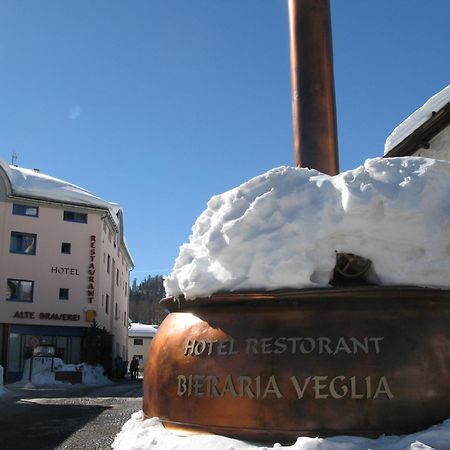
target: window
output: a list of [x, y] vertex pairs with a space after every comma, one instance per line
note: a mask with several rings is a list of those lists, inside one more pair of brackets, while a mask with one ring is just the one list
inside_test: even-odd
[[68, 211], [64, 211], [64, 221], [67, 221], [81, 223], [87, 223], [87, 214], [85, 213], [74, 212]]
[[110, 295], [106, 294], [106, 301], [105, 308], [106, 314], [109, 314], [109, 296]]
[[60, 288], [59, 291], [59, 300], [69, 300], [69, 289], [67, 288]]
[[127, 326], [126, 320], [126, 316], [127, 316], [126, 312], [124, 312], [124, 326]]
[[116, 285], [119, 286], [119, 269], [116, 269]]
[[36, 242], [37, 236], [36, 234], [32, 234], [17, 232], [12, 231], [11, 234], [10, 249], [10, 253], [15, 253], [24, 254], [35, 255], [36, 249]]
[[134, 345], [139, 345], [139, 346], [143, 345], [143, 339], [141, 338], [134, 338]]
[[117, 321], [119, 317], [118, 312], [118, 305], [119, 304], [115, 303], [115, 318]]
[[61, 253], [66, 254], [71, 254], [71, 243], [63, 242], [62, 241], [61, 248]]
[[107, 260], [107, 273], [110, 273], [110, 259], [111, 259], [109, 254], [108, 253]]
[[7, 279], [7, 301], [14, 301], [33, 302], [33, 290], [34, 282], [27, 280]]
[[17, 204], [13, 204], [13, 208], [12, 213], [15, 215], [21, 215], [33, 217], [38, 217], [38, 207], [27, 205]]

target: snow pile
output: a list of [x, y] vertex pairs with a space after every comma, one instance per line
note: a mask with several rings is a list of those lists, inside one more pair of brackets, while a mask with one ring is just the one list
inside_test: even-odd
[[104, 368], [100, 365], [92, 366], [85, 363], [82, 363], [76, 367], [82, 371], [82, 383], [86, 385], [107, 385], [112, 383], [104, 374]]
[[384, 154], [386, 154], [418, 128], [424, 123], [431, 118], [433, 112], [437, 112], [450, 102], [450, 85], [432, 97], [421, 107], [417, 110], [398, 126], [393, 131], [386, 141], [385, 144]]
[[[64, 382], [55, 380], [55, 372], [60, 371], [66, 371], [70, 372], [75, 371], [82, 371], [82, 384], [89, 385], [104, 385], [111, 384], [111, 382], [104, 374], [104, 370], [101, 365], [93, 366], [83, 363], [75, 365], [73, 364], [65, 364], [62, 359], [55, 357], [53, 361], [53, 372], [52, 369], [52, 362], [51, 357], [35, 357], [33, 360], [31, 384], [37, 386], [45, 386], [57, 384], [61, 384]], [[22, 379], [19, 383], [23, 385], [29, 382], [30, 368], [30, 359], [26, 359]]]
[[336, 260], [335, 252], [353, 253], [372, 260], [378, 283], [385, 285], [412, 285], [449, 288], [448, 268], [450, 264], [450, 168], [449, 162], [416, 157], [367, 160], [364, 165], [332, 177], [310, 169], [286, 167], [277, 168], [254, 178], [234, 189], [212, 198], [194, 225], [189, 243], [182, 245], [173, 270], [164, 283], [167, 295], [176, 297], [182, 294], [187, 298], [207, 296], [216, 292], [257, 289], [300, 288], [328, 286]]
[[178, 436], [165, 429], [157, 418], [143, 420], [142, 410], [132, 415], [132, 417], [124, 425], [121, 432], [117, 436], [112, 446], [114, 450], [188, 450], [196, 449], [201, 450], [266, 450], [273, 449], [306, 450], [437, 450], [450, 450], [450, 420], [423, 431], [406, 436], [383, 436], [377, 439], [370, 439], [359, 437], [342, 436], [327, 438], [317, 438], [299, 437], [294, 445], [286, 446], [278, 444], [264, 446], [241, 441], [216, 435], [204, 435]]
[[33, 358], [32, 371], [32, 377], [29, 381], [30, 371], [30, 365], [31, 359], [29, 358], [25, 360], [24, 369], [21, 384], [31, 381], [32, 385], [48, 385], [62, 383], [55, 380], [55, 375], [54, 370], [60, 370], [64, 365], [63, 360], [55, 357], [53, 361], [53, 372], [52, 369], [52, 357], [36, 357]]

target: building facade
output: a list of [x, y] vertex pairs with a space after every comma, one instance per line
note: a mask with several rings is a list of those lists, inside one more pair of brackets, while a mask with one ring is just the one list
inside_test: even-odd
[[128, 352], [129, 358], [137, 357], [139, 360], [139, 367], [141, 371], [145, 366], [151, 343], [157, 331], [157, 325], [150, 325], [138, 323], [131, 323], [128, 332]]
[[100, 328], [105, 328], [110, 336], [110, 359], [120, 355], [124, 360], [128, 359], [127, 344], [128, 316], [129, 274], [134, 265], [123, 235], [123, 215], [120, 207], [99, 198], [84, 189], [33, 170], [10, 166], [0, 160], [0, 282], [3, 294], [0, 298], [0, 363], [4, 368], [5, 382], [12, 382], [21, 378], [25, 359], [37, 345], [43, 342], [56, 347], [56, 353], [67, 363], [80, 363], [83, 359], [86, 341], [86, 332], [95, 320]]

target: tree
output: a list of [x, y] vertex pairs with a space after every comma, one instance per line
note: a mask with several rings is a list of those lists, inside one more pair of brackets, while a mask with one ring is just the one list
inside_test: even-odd
[[95, 320], [90, 327], [86, 329], [85, 341], [83, 359], [86, 362], [91, 365], [101, 364], [109, 377], [112, 373], [112, 340], [113, 336], [104, 328], [100, 328]]
[[159, 303], [161, 299], [165, 297], [165, 291], [163, 285], [163, 276], [159, 275], [154, 276], [149, 276], [138, 284], [136, 279], [133, 280], [132, 287], [130, 291], [130, 301], [129, 316], [131, 321], [152, 324], [160, 324], [167, 314], [164, 309]]

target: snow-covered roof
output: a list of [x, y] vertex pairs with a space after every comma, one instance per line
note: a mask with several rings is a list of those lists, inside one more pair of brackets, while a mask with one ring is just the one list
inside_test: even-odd
[[388, 153], [429, 120], [437, 113], [450, 103], [450, 85], [432, 97], [421, 107], [412, 114], [404, 121], [394, 129], [392, 133], [388, 137], [385, 143], [384, 154]]
[[[85, 189], [69, 182], [45, 174], [35, 169], [30, 169], [8, 164], [0, 158], [0, 175], [2, 171], [8, 178], [11, 196], [55, 202], [71, 205], [103, 209], [109, 212], [109, 216], [119, 231], [120, 226], [119, 212], [122, 212], [122, 208], [116, 203], [109, 202], [99, 197]], [[133, 266], [133, 261], [125, 240], [123, 244], [128, 254]]]
[[29, 169], [7, 164], [0, 159], [0, 164], [7, 175], [11, 185], [12, 194], [16, 196], [28, 197], [79, 205], [105, 209], [109, 209], [112, 215], [117, 219], [116, 211], [117, 205], [104, 200], [83, 188], [68, 182], [45, 174], [35, 169]]
[[138, 323], [131, 323], [131, 325], [128, 331], [128, 336], [131, 337], [152, 337], [155, 335], [157, 331], [157, 327], [155, 325], [151, 325]]

